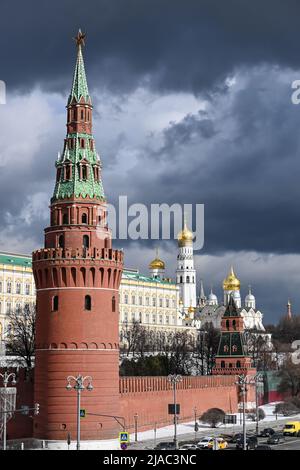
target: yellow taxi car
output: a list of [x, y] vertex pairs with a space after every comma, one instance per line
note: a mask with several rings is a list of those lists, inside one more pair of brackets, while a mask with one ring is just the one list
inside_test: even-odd
[[227, 448], [228, 446], [228, 442], [222, 438], [217, 438], [213, 439], [209, 442], [208, 447], [209, 449], [213, 449], [214, 447], [214, 440], [216, 444], [215, 445], [217, 446], [218, 450], [223, 450]]

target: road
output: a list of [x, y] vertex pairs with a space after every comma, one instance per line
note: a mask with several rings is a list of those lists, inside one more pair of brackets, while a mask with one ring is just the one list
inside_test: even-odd
[[[229, 434], [242, 432], [242, 426], [235, 426], [233, 431], [233, 427], [210, 429], [199, 430], [196, 435], [196, 442], [200, 441], [203, 436], [217, 436], [221, 434]], [[163, 437], [165, 438], [152, 439], [139, 442], [132, 442], [129, 448], [133, 450], [143, 450], [152, 449], [160, 442], [172, 441], [172, 437]], [[272, 449], [285, 450], [300, 450], [300, 438], [292, 438], [286, 437], [285, 442], [277, 445], [272, 445]], [[271, 421], [264, 423], [260, 423], [259, 429], [270, 427], [278, 431], [283, 429], [285, 423], [294, 419], [290, 416], [289, 418]], [[195, 433], [179, 434], [178, 437], [178, 442], [181, 444], [194, 441], [195, 437]], [[255, 423], [247, 423], [247, 433], [251, 431], [255, 432]], [[259, 438], [259, 444], [267, 444], [267, 439], [265, 438]], [[231, 448], [236, 446], [230, 445]]]

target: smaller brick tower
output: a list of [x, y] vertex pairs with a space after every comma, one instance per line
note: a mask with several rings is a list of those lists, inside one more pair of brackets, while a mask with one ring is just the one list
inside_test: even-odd
[[221, 336], [217, 353], [215, 366], [213, 370], [213, 374], [232, 375], [251, 374], [249, 375], [255, 374], [256, 369], [252, 368], [250, 356], [248, 354], [247, 347], [244, 336], [244, 327], [243, 318], [238, 309], [232, 296], [231, 296], [221, 321]]

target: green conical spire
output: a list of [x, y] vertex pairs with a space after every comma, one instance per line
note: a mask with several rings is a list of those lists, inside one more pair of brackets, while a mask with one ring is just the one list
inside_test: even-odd
[[70, 95], [68, 101], [68, 105], [74, 100], [78, 103], [83, 96], [85, 102], [90, 102], [90, 98], [88, 88], [86, 76], [82, 51], [82, 48], [84, 45], [85, 34], [82, 33], [80, 29], [79, 29], [78, 33], [75, 39], [77, 44], [77, 59], [74, 73], [72, 86]]
[[[62, 154], [58, 156], [56, 163], [57, 170], [57, 178], [52, 201], [75, 197], [90, 198], [95, 198], [105, 202], [105, 197], [101, 177], [101, 162], [96, 150], [92, 133], [91, 121], [92, 107], [88, 89], [83, 59], [82, 52], [85, 36], [80, 29], [75, 40], [76, 40], [78, 51], [72, 87], [68, 102], [68, 116], [73, 115], [74, 109], [77, 117], [77, 109], [80, 109], [80, 117], [72, 118], [75, 122], [74, 127], [68, 125], [68, 130]], [[90, 113], [86, 120], [81, 118], [81, 113], [86, 108]], [[77, 104], [82, 98], [84, 99], [84, 103]]]

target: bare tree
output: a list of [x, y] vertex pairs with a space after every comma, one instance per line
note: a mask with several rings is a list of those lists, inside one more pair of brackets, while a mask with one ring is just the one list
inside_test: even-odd
[[22, 309], [17, 309], [12, 311], [7, 314], [7, 320], [10, 328], [6, 336], [5, 343], [7, 353], [18, 357], [25, 361], [26, 367], [30, 370], [33, 366], [33, 360], [35, 349], [35, 340], [36, 318], [36, 309], [34, 305], [30, 305], [26, 304]]
[[197, 371], [198, 375], [207, 375], [211, 374], [215, 361], [215, 357], [217, 353], [219, 343], [220, 335], [220, 330], [215, 328], [211, 322], [205, 324], [202, 329], [198, 331], [197, 343], [194, 348], [193, 357], [194, 366]]
[[286, 392], [291, 393], [292, 397], [296, 397], [300, 395], [300, 364], [295, 364], [289, 359], [284, 362], [284, 363], [278, 372], [278, 374], [281, 380], [280, 382], [279, 389], [280, 392]]

